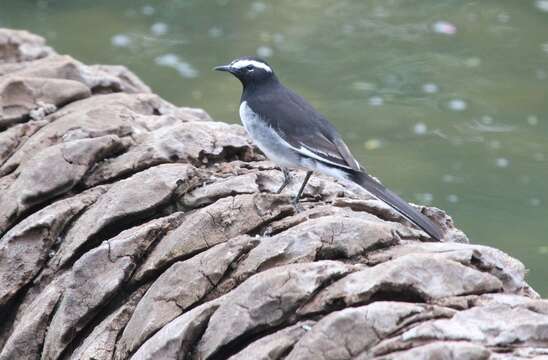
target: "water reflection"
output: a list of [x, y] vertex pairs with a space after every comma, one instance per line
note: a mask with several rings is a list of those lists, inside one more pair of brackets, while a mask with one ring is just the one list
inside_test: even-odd
[[169, 28], [168, 25], [162, 22], [156, 22], [158, 23], [154, 23], [151, 27], [150, 30], [153, 35], [158, 36], [165, 35], [168, 31]]
[[236, 105], [240, 92], [237, 82], [209, 71], [211, 67], [241, 55], [258, 55], [268, 58], [283, 81], [306, 97], [334, 122], [362, 163], [391, 187], [410, 200], [446, 208], [475, 242], [498, 246], [524, 261], [531, 270], [530, 281], [548, 296], [546, 257], [548, 207], [546, 155], [548, 151], [548, 0], [480, 2], [457, 2], [385, 0], [347, 1], [308, 0], [268, 2], [264, 1], [127, 0], [86, 2], [82, 0], [32, 1], [5, 0], [1, 3], [0, 26], [25, 28], [45, 35], [53, 46], [88, 63], [125, 63], [164, 97], [175, 103], [206, 108], [215, 119], [238, 122]]
[[534, 3], [536, 3], [537, 8], [541, 10], [542, 11], [548, 12], [548, 0], [538, 0]]

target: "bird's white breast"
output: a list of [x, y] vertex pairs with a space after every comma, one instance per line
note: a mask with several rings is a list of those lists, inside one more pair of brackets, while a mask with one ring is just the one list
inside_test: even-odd
[[288, 143], [284, 140], [256, 113], [248, 106], [246, 101], [243, 101], [240, 106], [239, 112], [242, 123], [245, 129], [254, 142], [268, 158], [277, 164], [284, 167], [298, 167], [300, 166], [298, 157], [292, 153], [291, 148]]
[[290, 168], [302, 168], [327, 174], [342, 179], [348, 178], [345, 173], [336, 167], [330, 166], [323, 161], [317, 161], [317, 155], [309, 156], [298, 149], [294, 148], [272, 129], [267, 122], [263, 119], [249, 107], [246, 101], [242, 101], [239, 110], [241, 120], [245, 129], [254, 142], [269, 159], [281, 167]]

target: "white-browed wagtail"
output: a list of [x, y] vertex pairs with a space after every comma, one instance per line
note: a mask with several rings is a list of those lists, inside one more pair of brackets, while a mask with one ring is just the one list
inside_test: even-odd
[[226, 65], [215, 67], [216, 70], [229, 72], [241, 81], [243, 88], [239, 112], [244, 128], [261, 151], [271, 160], [283, 169], [284, 181], [277, 193], [281, 192], [290, 181], [289, 169], [298, 168], [307, 170], [306, 176], [294, 200], [297, 203], [311, 175], [315, 171], [354, 182], [376, 197], [392, 207], [435, 239], [440, 241], [443, 237], [443, 232], [439, 226], [373, 178], [359, 164], [332, 124], [303, 98], [283, 85], [277, 78], [269, 64], [263, 60], [255, 57], [242, 57]]

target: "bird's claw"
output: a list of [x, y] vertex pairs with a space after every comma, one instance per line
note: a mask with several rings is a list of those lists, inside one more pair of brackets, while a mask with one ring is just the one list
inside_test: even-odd
[[290, 182], [291, 178], [290, 172], [286, 168], [282, 168], [282, 170], [284, 178], [282, 183], [278, 190], [274, 193], [279, 194], [280, 194]]
[[296, 213], [300, 213], [300, 212], [304, 211], [304, 207], [300, 204], [299, 199], [296, 197], [295, 196], [292, 200], [292, 204], [295, 209]]

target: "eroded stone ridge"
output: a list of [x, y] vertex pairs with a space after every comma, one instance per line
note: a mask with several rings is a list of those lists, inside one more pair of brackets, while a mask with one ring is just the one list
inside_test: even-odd
[[525, 281], [525, 266], [497, 249], [471, 244], [440, 209], [419, 208], [447, 231], [443, 242], [434, 242], [392, 210], [357, 187], [314, 175], [304, 194], [303, 211], [296, 213], [290, 201], [304, 174], [298, 172], [285, 193], [274, 194], [283, 179], [281, 171], [257, 152], [241, 127], [213, 121], [202, 110], [177, 107], [160, 99], [124, 66], [88, 66], [68, 56], [57, 55], [39, 36], [0, 28], [0, 360], [23, 359], [152, 359], [231, 360], [321, 359], [530, 359], [548, 355], [548, 306]]

